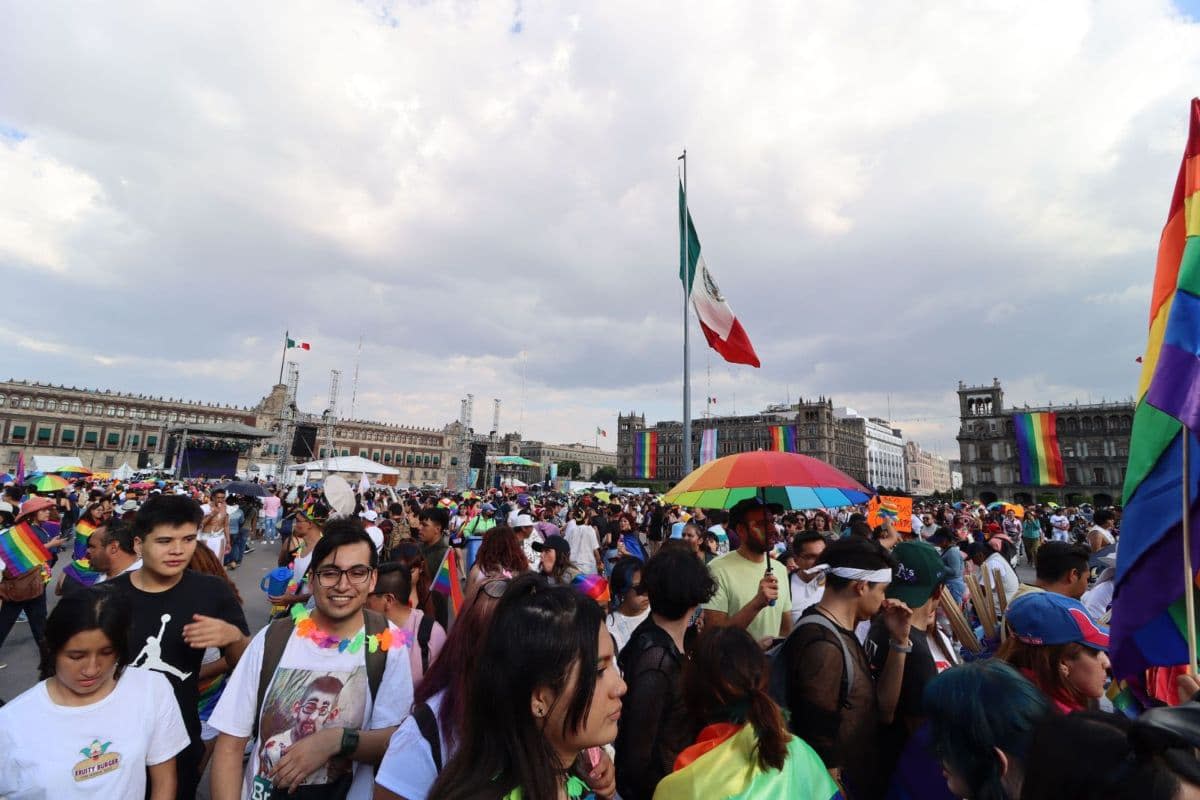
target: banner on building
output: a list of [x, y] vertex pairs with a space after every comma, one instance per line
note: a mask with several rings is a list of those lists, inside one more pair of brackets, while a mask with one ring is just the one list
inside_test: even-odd
[[769, 426], [769, 435], [770, 451], [798, 453], [797, 436], [797, 428], [794, 424]]
[[700, 449], [700, 466], [717, 459], [718, 445], [718, 432], [716, 428], [704, 429], [702, 433]]
[[658, 432], [654, 431], [644, 431], [633, 435], [634, 450], [633, 455], [633, 471], [634, 477], [645, 479], [657, 479], [657, 466]]

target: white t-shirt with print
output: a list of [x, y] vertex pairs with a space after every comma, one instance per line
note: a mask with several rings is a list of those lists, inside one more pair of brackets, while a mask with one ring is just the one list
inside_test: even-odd
[[[413, 688], [407, 647], [394, 645], [387, 651], [386, 666], [374, 704], [370, 697], [366, 668], [366, 645], [356, 653], [339, 652], [337, 648], [320, 648], [310, 640], [293, 635], [286, 646], [264, 699], [258, 738], [253, 744], [244, 778], [243, 797], [253, 797], [254, 782], [261, 770], [264, 779], [294, 741], [328, 727], [370, 730], [397, 726], [408, 713], [412, 702]], [[235, 737], [251, 736], [266, 635], [266, 627], [254, 636], [230, 677], [228, 683], [209, 720], [211, 727]], [[372, 794], [373, 768], [355, 762], [350, 800], [367, 800]], [[345, 771], [344, 762], [335, 760], [324, 765], [306, 779], [304, 785], [328, 783]], [[398, 627], [390, 625], [393, 637], [401, 635]]]
[[583, 574], [596, 574], [597, 570], [595, 551], [599, 549], [599, 541], [595, 528], [589, 525], [569, 524], [562, 536], [570, 545], [571, 559]]
[[[421, 733], [414, 717], [410, 715], [391, 736], [387, 750], [382, 760], [376, 779], [378, 785], [408, 800], [425, 800], [439, 774], [428, 742]], [[438, 718], [445, 689], [430, 697], [427, 703], [437, 723], [443, 768], [454, 754], [448, 746]]]
[[81, 707], [60, 706], [51, 699], [44, 680], [0, 708], [0, 796], [17, 796], [34, 789], [30, 795], [51, 798], [142, 798], [146, 792], [147, 768], [173, 758], [191, 743], [170, 683], [160, 672], [127, 667], [110, 695], [95, 703]]

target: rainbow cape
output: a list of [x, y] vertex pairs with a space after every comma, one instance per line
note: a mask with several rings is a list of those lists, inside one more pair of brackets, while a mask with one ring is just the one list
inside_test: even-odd
[[756, 758], [757, 737], [752, 726], [723, 723], [704, 728], [696, 745], [684, 750], [676, 761], [675, 770], [659, 783], [653, 796], [654, 800], [720, 800], [725, 797], [743, 800], [773, 800], [778, 797], [793, 800], [840, 800], [843, 796], [818, 755], [798, 737], [792, 737], [788, 747], [788, 756], [782, 770], [762, 770]]
[[448, 597], [453, 613], [457, 616], [463, 604], [463, 595], [460, 577], [461, 573], [458, 561], [458, 555], [454, 547], [449, 547], [444, 557], [432, 584], [432, 589]]
[[653, 479], [657, 477], [658, 432], [654, 431], [646, 431], [633, 434], [633, 469], [634, 477], [645, 479]]
[[24, 521], [0, 533], [0, 557], [4, 562], [4, 579], [19, 578], [34, 569], [42, 567], [53, 558], [34, 529], [31, 523]]
[[90, 562], [86, 559], [75, 559], [64, 568], [64, 575], [86, 587], [94, 585], [98, 580], [101, 573], [97, 570], [93, 570], [90, 566]]
[[1057, 440], [1056, 425], [1057, 414], [1053, 412], [1014, 413], [1013, 420], [1019, 460], [1021, 484], [1033, 486], [1062, 486], [1065, 482], [1065, 474], [1061, 454]]
[[74, 530], [74, 541], [73, 558], [77, 560], [82, 559], [86, 556], [88, 540], [93, 532], [99, 527], [86, 520], [82, 519], [76, 523]]
[[797, 438], [797, 429], [795, 425], [776, 425], [769, 427], [769, 437], [770, 445], [769, 450], [781, 452], [798, 453]]
[[[1132, 428], [1125, 485], [1121, 543], [1117, 559], [1111, 627], [1113, 677], [1117, 679], [1139, 679], [1146, 667], [1185, 664], [1188, 660], [1184, 590], [1194, 591], [1195, 580], [1188, 582], [1182, 573], [1182, 481], [1191, 482], [1191, 552], [1194, 566], [1200, 565], [1200, 442], [1183, 425], [1198, 425], [1200, 380], [1200, 208], [1200, 100], [1192, 100], [1189, 135], [1166, 222], [1161, 235], [1151, 301], [1149, 329]], [[1182, 475], [1182, 445], [1185, 434], [1191, 437], [1190, 475]]]

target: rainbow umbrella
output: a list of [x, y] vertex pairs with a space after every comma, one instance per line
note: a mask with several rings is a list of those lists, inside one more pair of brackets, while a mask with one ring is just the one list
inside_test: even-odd
[[85, 467], [80, 466], [66, 465], [53, 470], [53, 474], [55, 474], [70, 478], [88, 477], [93, 474], [91, 470]]
[[60, 475], [50, 474], [44, 474], [26, 481], [26, 485], [33, 488], [36, 491], [44, 493], [59, 491], [66, 489], [69, 484], [68, 480]]
[[15, 477], [8, 473], [0, 474], [0, 485], [8, 484], [15, 481]]
[[841, 471], [817, 459], [798, 454], [772, 451], [757, 451], [730, 455], [710, 462], [693, 471], [664, 495], [664, 502], [681, 506], [707, 508], [730, 508], [745, 499], [758, 498], [786, 509], [832, 508], [865, 503], [872, 495], [865, 487]]

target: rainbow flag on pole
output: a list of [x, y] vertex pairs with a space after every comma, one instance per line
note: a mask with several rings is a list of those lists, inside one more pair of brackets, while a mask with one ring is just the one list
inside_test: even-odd
[[709, 428], [702, 431], [700, 450], [700, 466], [716, 459], [718, 450], [718, 432], [716, 428]]
[[636, 478], [653, 479], [657, 477], [657, 459], [658, 433], [654, 431], [644, 431], [633, 435], [634, 450], [633, 457], [633, 473]]
[[1057, 437], [1055, 412], [1016, 413], [1013, 418], [1020, 468], [1020, 482], [1025, 485], [1036, 486], [1062, 486], [1065, 482], [1065, 473]]
[[[1161, 234], [1149, 316], [1149, 330], [1134, 415], [1124, 493], [1121, 546], [1118, 551], [1111, 628], [1113, 676], [1118, 680], [1140, 678], [1146, 667], [1187, 664], [1189, 658], [1186, 633], [1185, 581], [1180, 579], [1183, 480], [1191, 485], [1191, 552], [1194, 565], [1200, 565], [1200, 515], [1197, 511], [1200, 485], [1200, 443], [1186, 427], [1199, 423], [1197, 397], [1200, 390], [1200, 197], [1200, 100], [1191, 100], [1189, 135], [1166, 223]], [[1190, 474], [1184, 476], [1182, 466], [1183, 436], [1191, 436]]]
[[73, 558], [77, 560], [82, 559], [87, 555], [87, 547], [90, 536], [98, 527], [87, 520], [82, 519], [75, 524], [74, 533]]
[[450, 547], [444, 557], [432, 584], [432, 589], [448, 597], [453, 612], [456, 617], [463, 605], [463, 596], [461, 580], [461, 572], [458, 561], [458, 555], [454, 547]]
[[771, 451], [795, 453], [799, 452], [797, 444], [797, 430], [795, 425], [777, 425], [769, 427], [770, 447]]
[[0, 533], [0, 558], [4, 563], [4, 578], [9, 579], [20, 577], [32, 570], [43, 566], [51, 560], [52, 556], [29, 522], [22, 522]]

